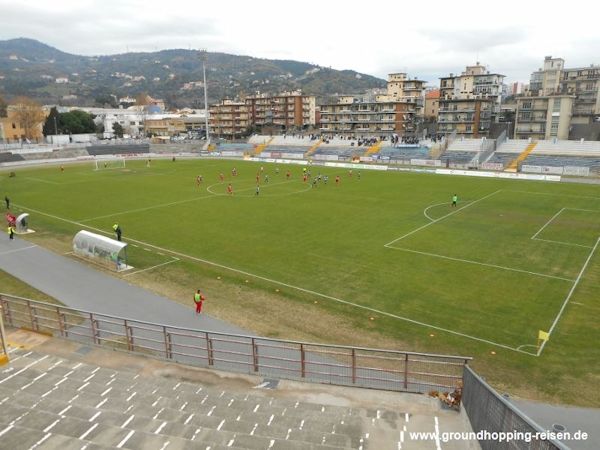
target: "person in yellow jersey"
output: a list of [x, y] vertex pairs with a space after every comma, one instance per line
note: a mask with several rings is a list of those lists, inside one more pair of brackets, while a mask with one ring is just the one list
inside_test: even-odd
[[121, 241], [122, 231], [119, 225], [120, 224], [114, 224], [113, 227], [113, 229], [116, 235], [118, 241]]

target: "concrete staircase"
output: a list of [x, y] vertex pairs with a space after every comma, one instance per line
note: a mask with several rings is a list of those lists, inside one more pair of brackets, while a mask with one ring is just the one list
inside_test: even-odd
[[[0, 368], [0, 447], [10, 449], [94, 449], [117, 448], [142, 449], [182, 449], [197, 448], [214, 450], [241, 449], [331, 450], [336, 449], [397, 449], [401, 431], [433, 431], [432, 416], [407, 414], [393, 409], [352, 407], [286, 398], [277, 390], [269, 391], [274, 395], [265, 395], [263, 390], [231, 389], [216, 382], [198, 384], [175, 376], [165, 368], [150, 374], [126, 370], [136, 366], [117, 352], [117, 365], [124, 368], [105, 367], [39, 351], [17, 350], [12, 348], [10, 362]], [[77, 352], [84, 354], [91, 348], [81, 347]], [[161, 364], [151, 360], [143, 367]], [[424, 446], [415, 448], [429, 448], [432, 442], [423, 442]]]
[[275, 138], [273, 137], [266, 142], [260, 144], [256, 146], [255, 151], [255, 155], [259, 155], [273, 142]]
[[505, 170], [507, 172], [516, 172], [518, 168], [519, 163], [525, 160], [530, 153], [534, 150], [537, 144], [537, 142], [531, 142], [520, 155], [512, 161], [509, 164]]
[[320, 145], [323, 143], [323, 140], [321, 139], [316, 142], [316, 143], [312, 145], [308, 151], [304, 154], [304, 158], [309, 157], [315, 153]]

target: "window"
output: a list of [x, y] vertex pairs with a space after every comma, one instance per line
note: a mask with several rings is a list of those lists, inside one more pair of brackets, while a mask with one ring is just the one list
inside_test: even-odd
[[532, 105], [532, 102], [530, 101], [526, 101], [528, 102], [523, 102], [522, 105], [522, 109], [531, 109]]

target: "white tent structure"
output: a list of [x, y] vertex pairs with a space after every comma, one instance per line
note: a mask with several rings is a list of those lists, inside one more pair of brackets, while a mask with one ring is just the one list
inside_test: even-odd
[[75, 255], [90, 259], [117, 271], [127, 270], [133, 267], [127, 265], [127, 243], [119, 241], [97, 234], [82, 230], [75, 235], [73, 242], [73, 250]]

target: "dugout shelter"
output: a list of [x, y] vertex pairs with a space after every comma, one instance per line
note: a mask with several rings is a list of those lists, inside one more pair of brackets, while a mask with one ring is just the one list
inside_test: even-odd
[[118, 272], [132, 268], [127, 263], [127, 243], [119, 241], [97, 234], [82, 230], [75, 235], [73, 242], [73, 250], [75, 255], [92, 260], [94, 262], [98, 263]]

